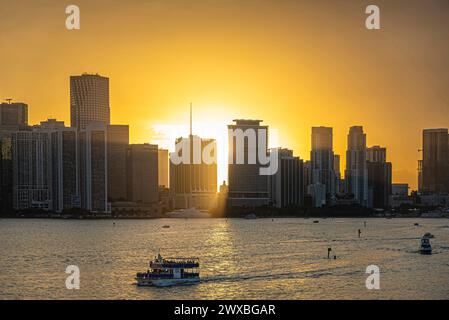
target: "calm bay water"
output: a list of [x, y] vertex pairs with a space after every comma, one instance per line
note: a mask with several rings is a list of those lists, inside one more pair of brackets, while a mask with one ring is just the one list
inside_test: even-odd
[[[114, 226], [111, 220], [0, 219], [0, 299], [298, 299], [449, 299], [449, 219], [327, 219], [315, 223], [310, 219], [259, 219], [255, 220], [233, 219], [168, 219], [146, 220], [116, 220]], [[161, 288], [134, 286], [134, 273], [146, 270], [148, 261], [159, 251], [165, 256], [199, 256], [201, 264], [201, 282], [196, 285]], [[80, 290], [68, 290], [65, 286], [67, 265], [76, 265], [81, 269]], [[380, 290], [366, 290], [366, 267], [373, 264], [380, 267]], [[419, 239], [426, 231], [436, 235], [432, 242], [435, 253], [427, 257], [418, 253]], [[331, 246], [338, 259], [327, 260], [327, 247]], [[363, 232], [360, 239], [356, 233], [359, 228]], [[413, 226], [416, 221], [421, 226]], [[171, 225], [167, 230], [163, 225]]]

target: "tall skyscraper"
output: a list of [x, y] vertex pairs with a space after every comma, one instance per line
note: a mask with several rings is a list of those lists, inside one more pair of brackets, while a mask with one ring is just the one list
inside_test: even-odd
[[333, 135], [332, 128], [330, 127], [312, 127], [312, 148], [311, 152], [312, 178], [312, 184], [320, 183], [326, 186], [326, 193], [328, 197], [332, 197], [335, 193], [335, 187], [336, 179], [334, 169]]
[[107, 189], [107, 126], [100, 123], [91, 123], [84, 129], [79, 131], [78, 140], [79, 138], [79, 152], [80, 192], [80, 204], [83, 209], [93, 212], [109, 213]]
[[63, 122], [50, 119], [32, 127], [32, 131], [17, 131], [12, 135], [13, 171], [13, 201], [15, 209], [22, 209], [37, 208], [61, 212], [65, 209], [71, 209], [77, 204], [73, 202], [79, 196], [78, 185], [77, 132], [75, 128], [66, 128]]
[[97, 74], [93, 75], [89, 74], [84, 74], [80, 76], [70, 76], [70, 96], [71, 118], [71, 126], [80, 129], [85, 129], [89, 122], [99, 122], [109, 126], [110, 122], [109, 88], [109, 78], [101, 76]]
[[158, 175], [159, 183], [158, 181], [159, 186], [167, 188], [169, 188], [169, 154], [168, 150], [164, 149], [159, 149], [158, 152]]
[[[229, 140], [232, 144], [229, 151], [232, 152], [232, 160], [228, 165], [228, 180], [229, 184], [228, 201], [229, 205], [239, 207], [243, 206], [250, 207], [254, 207], [266, 205], [270, 204], [269, 185], [269, 179], [267, 175], [260, 175], [260, 169], [265, 166], [261, 164], [257, 156], [259, 153], [259, 130], [265, 131], [268, 140], [268, 126], [261, 126], [262, 120], [247, 120], [239, 119], [234, 120], [235, 124], [228, 125]], [[239, 140], [233, 133], [237, 132], [240, 130], [248, 136], [255, 135], [253, 145], [249, 145], [250, 138]], [[244, 162], [241, 164], [237, 163], [237, 150], [238, 144], [242, 146]], [[255, 157], [255, 164], [248, 161], [251, 157]], [[265, 146], [265, 150], [261, 150], [261, 153], [267, 154], [267, 149]]]
[[194, 208], [209, 209], [216, 206], [217, 196], [217, 164], [216, 143], [216, 139], [205, 139], [192, 134], [192, 103], [190, 106], [190, 133], [188, 138], [180, 137], [176, 139], [176, 151], [170, 154], [170, 167], [169, 171], [170, 177], [170, 192], [173, 205], [176, 208]]
[[422, 153], [423, 151], [422, 168], [422, 193], [449, 193], [449, 146], [448, 129], [442, 128], [438, 129], [427, 129], [423, 130], [423, 146]]
[[14, 103], [8, 102], [10, 103], [0, 103], [0, 126], [24, 126], [28, 125], [28, 108], [27, 104], [23, 103]]
[[368, 206], [368, 174], [366, 160], [366, 134], [364, 134], [362, 126], [354, 126], [350, 128], [348, 136], [348, 147], [346, 157], [346, 168], [345, 173], [346, 191], [353, 194], [355, 199], [363, 206]]
[[131, 144], [128, 149], [127, 158], [128, 170], [127, 168], [128, 176], [128, 200], [144, 205], [157, 203], [159, 198], [158, 195], [158, 146], [150, 144]]
[[366, 149], [367, 159], [368, 183], [368, 206], [376, 208], [386, 208], [389, 204], [389, 198], [392, 192], [392, 166], [391, 162], [386, 162], [386, 148], [382, 148], [377, 146]]
[[51, 209], [56, 212], [61, 212], [64, 210], [73, 208], [79, 206], [78, 173], [77, 151], [78, 139], [77, 133], [75, 128], [69, 128], [68, 127], [55, 129], [49, 132], [50, 137], [51, 163], [50, 197], [52, 202]]
[[297, 157], [293, 157], [293, 150], [278, 148], [278, 170], [274, 175], [270, 176], [271, 200], [274, 207], [283, 208], [291, 206], [298, 206], [303, 204], [304, 189], [303, 186], [303, 161]]
[[107, 159], [108, 197], [110, 202], [119, 201], [125, 201], [127, 198], [127, 155], [129, 143], [129, 125], [109, 125], [107, 128]]
[[[183, 138], [181, 137], [176, 140], [176, 144], [182, 144], [185, 146], [190, 146], [190, 156], [187, 163], [183, 162], [178, 164], [173, 160], [174, 154], [170, 154], [170, 193], [172, 194], [173, 206], [180, 209], [187, 208], [194, 208], [209, 209], [213, 207], [217, 198], [217, 177], [216, 148], [216, 143], [215, 139], [205, 139], [195, 135], [189, 135], [189, 138]], [[211, 164], [204, 161], [201, 156], [206, 148], [214, 152], [210, 155], [215, 159]], [[200, 157], [195, 161], [194, 149], [196, 149]], [[182, 157], [185, 150], [184, 148], [177, 156]]]
[[12, 135], [13, 182], [13, 205], [14, 209], [19, 210], [32, 208], [45, 209], [52, 209], [51, 204], [50, 190], [51, 178], [51, 152], [50, 137], [48, 132], [30, 131], [16, 131]]

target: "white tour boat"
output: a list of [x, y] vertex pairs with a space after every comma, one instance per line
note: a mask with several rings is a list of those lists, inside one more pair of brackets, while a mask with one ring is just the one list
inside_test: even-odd
[[149, 268], [147, 272], [137, 273], [136, 277], [137, 285], [140, 286], [166, 286], [197, 283], [200, 281], [199, 270], [199, 258], [163, 258], [159, 253], [158, 256], [153, 260], [149, 262]]

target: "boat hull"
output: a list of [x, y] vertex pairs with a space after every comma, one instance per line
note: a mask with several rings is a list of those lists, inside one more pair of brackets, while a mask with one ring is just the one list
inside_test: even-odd
[[190, 278], [168, 279], [158, 279], [140, 278], [136, 278], [137, 284], [137, 286], [148, 286], [165, 287], [179, 285], [185, 285], [198, 283], [201, 279], [199, 277], [195, 277], [194, 278]]

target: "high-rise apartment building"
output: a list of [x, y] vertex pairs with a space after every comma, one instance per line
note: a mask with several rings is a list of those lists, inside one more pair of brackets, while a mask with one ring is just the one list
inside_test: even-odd
[[34, 208], [52, 210], [50, 194], [51, 182], [51, 147], [50, 136], [48, 132], [30, 131], [16, 131], [12, 135], [13, 182], [13, 209], [20, 210]]
[[330, 127], [312, 127], [312, 138], [311, 143], [312, 147], [311, 154], [311, 166], [312, 182], [313, 184], [320, 183], [326, 186], [326, 193], [328, 197], [332, 197], [335, 193], [335, 189], [336, 179], [334, 169], [333, 135], [333, 129]]
[[79, 143], [78, 144], [79, 153], [78, 157], [79, 161], [79, 174], [80, 204], [81, 208], [93, 212], [105, 213], [109, 212], [107, 189], [108, 184], [107, 179], [107, 126], [99, 123], [91, 123], [84, 129], [79, 131], [78, 136]]
[[363, 131], [363, 126], [354, 126], [350, 128], [348, 136], [348, 146], [346, 156], [346, 168], [345, 172], [346, 192], [354, 195], [354, 197], [361, 205], [366, 206], [368, 205], [368, 173], [366, 159], [366, 135]]
[[[170, 154], [170, 167], [169, 171], [170, 177], [170, 190], [173, 206], [180, 209], [187, 208], [194, 208], [209, 209], [214, 206], [217, 198], [217, 173], [216, 150], [216, 143], [215, 139], [207, 139], [194, 135], [189, 135], [189, 139], [180, 137], [176, 140], [176, 144], [185, 146], [179, 152]], [[211, 157], [210, 161], [205, 161], [202, 156], [205, 152]], [[175, 157], [180, 159], [185, 158], [180, 163], [174, 160]], [[186, 156], [185, 152], [189, 153]]]
[[128, 148], [127, 158], [128, 170], [128, 200], [144, 205], [147, 204], [153, 204], [157, 203], [159, 198], [158, 177], [158, 146], [150, 144], [131, 144]]
[[109, 86], [109, 78], [98, 75], [86, 74], [79, 76], [70, 76], [70, 98], [71, 126], [80, 129], [85, 129], [90, 122], [98, 122], [106, 125], [110, 124]]
[[392, 163], [386, 161], [386, 148], [382, 148], [377, 146], [366, 149], [367, 159], [368, 183], [368, 200], [367, 207], [384, 208], [389, 205], [389, 199], [392, 192]]
[[28, 125], [28, 107], [26, 103], [12, 102], [14, 103], [8, 102], [10, 103], [0, 103], [0, 126], [24, 126]]
[[293, 206], [299, 206], [303, 204], [304, 191], [303, 184], [303, 161], [298, 157], [294, 157], [292, 150], [279, 148], [277, 151], [278, 161], [278, 169], [276, 173], [270, 177], [270, 187], [271, 201], [274, 207], [283, 208]]
[[421, 175], [421, 191], [424, 193], [449, 193], [449, 142], [448, 129], [444, 128], [439, 128], [437, 129], [427, 129], [423, 130], [423, 146], [422, 150], [423, 156], [421, 167], [422, 172]]
[[[231, 144], [228, 149], [232, 156], [228, 165], [228, 181], [229, 185], [228, 202], [229, 206], [246, 207], [254, 207], [267, 205], [270, 203], [269, 176], [260, 174], [260, 169], [266, 166], [260, 163], [258, 156], [260, 152], [262, 154], [267, 154], [267, 140], [264, 149], [259, 151], [259, 132], [264, 132], [268, 141], [268, 126], [261, 126], [262, 120], [246, 120], [240, 119], [234, 120], [235, 124], [228, 125], [229, 140]], [[243, 163], [237, 163], [237, 153], [241, 153]], [[254, 158], [254, 162], [249, 160]]]
[[32, 131], [20, 131], [14, 132], [12, 137], [13, 169], [13, 201], [15, 209], [22, 209], [37, 208], [61, 212], [65, 209], [74, 208], [74, 201], [79, 196], [78, 187], [77, 138], [77, 132], [75, 128], [64, 127], [64, 122], [50, 119], [33, 127]]
[[127, 198], [127, 155], [129, 144], [129, 125], [109, 125], [107, 128], [107, 160], [108, 198], [110, 202], [121, 201], [125, 201]]

